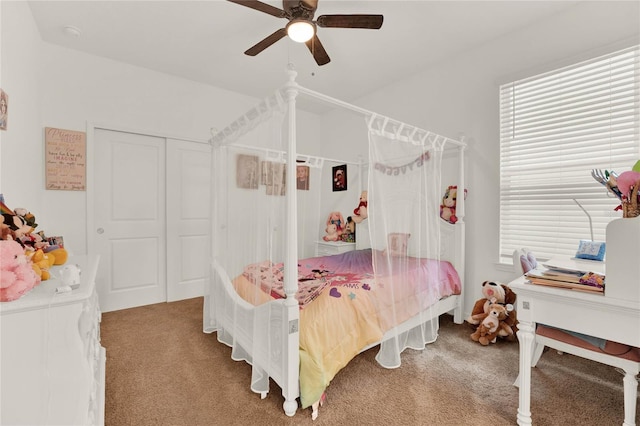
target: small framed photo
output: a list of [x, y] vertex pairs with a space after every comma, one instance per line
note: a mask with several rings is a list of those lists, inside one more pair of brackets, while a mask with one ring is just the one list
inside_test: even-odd
[[296, 171], [297, 171], [296, 180], [296, 185], [298, 190], [309, 190], [309, 182], [310, 170], [309, 166], [298, 165]]
[[333, 191], [343, 191], [347, 190], [347, 166], [345, 163], [344, 165], [334, 166], [332, 169]]
[[260, 182], [266, 186], [266, 195], [280, 195], [284, 196], [286, 193], [286, 164], [279, 163], [268, 161], [263, 161], [261, 165], [262, 173]]
[[236, 187], [248, 189], [257, 189], [259, 184], [259, 175], [260, 177], [259, 169], [260, 161], [258, 156], [241, 154], [238, 154], [237, 158], [236, 181]]
[[389, 255], [396, 257], [406, 257], [408, 250], [408, 242], [410, 235], [409, 233], [388, 233], [388, 244], [387, 251]]
[[61, 248], [65, 247], [64, 246], [64, 241], [62, 236], [54, 236], [50, 237], [47, 237], [47, 242], [52, 246], [58, 246]]
[[7, 130], [8, 110], [8, 95], [0, 88], [0, 130]]

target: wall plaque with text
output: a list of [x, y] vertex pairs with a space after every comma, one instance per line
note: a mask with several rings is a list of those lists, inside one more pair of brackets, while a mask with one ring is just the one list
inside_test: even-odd
[[45, 138], [46, 190], [61, 190], [84, 191], [86, 184], [86, 134], [83, 132], [53, 128], [46, 127], [45, 130]]

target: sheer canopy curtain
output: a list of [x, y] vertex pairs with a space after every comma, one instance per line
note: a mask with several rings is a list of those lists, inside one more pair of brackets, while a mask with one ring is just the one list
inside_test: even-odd
[[[321, 158], [288, 153], [287, 107], [278, 91], [273, 97], [268, 98], [214, 138], [212, 183], [214, 204], [213, 232], [212, 284], [205, 291], [203, 328], [206, 333], [217, 332], [217, 339], [232, 348], [231, 358], [237, 361], [245, 361], [252, 365], [251, 390], [263, 394], [269, 391], [269, 377], [281, 385], [287, 381], [287, 358], [280, 347], [272, 347], [275, 335], [283, 339], [298, 335], [287, 332], [282, 306], [285, 302], [284, 282], [288, 241], [287, 193], [296, 194], [298, 215], [304, 219], [297, 221], [297, 234], [298, 258], [303, 257], [312, 250], [310, 242], [319, 240], [316, 224], [321, 222], [320, 182], [323, 162]], [[300, 189], [287, 187], [287, 165], [292, 159], [297, 166], [304, 167], [308, 181]], [[288, 321], [298, 321], [290, 316]]]
[[[384, 367], [395, 368], [400, 366], [400, 353], [406, 348], [420, 349], [437, 338], [438, 320], [429, 321], [429, 307], [441, 297], [433, 285], [427, 286], [427, 274], [440, 281], [438, 264], [440, 253], [440, 225], [439, 221], [440, 175], [442, 156], [442, 146], [428, 135], [412, 135], [411, 129], [389, 128], [389, 124], [372, 119], [369, 128], [369, 226], [376, 286], [388, 297], [376, 298], [383, 323], [381, 328], [394, 335], [382, 344], [376, 359]], [[422, 312], [424, 319], [418, 326], [396, 327], [409, 319], [411, 313]]]
[[[212, 184], [214, 198], [212, 284], [205, 293], [204, 332], [217, 332], [217, 339], [232, 348], [232, 360], [246, 361], [252, 365], [251, 389], [258, 393], [269, 392], [269, 377], [265, 371], [268, 365], [281, 365], [281, 371], [273, 378], [280, 382], [286, 377], [283, 352], [269, 346], [264, 324], [276, 329], [282, 327], [281, 310], [271, 308], [266, 302], [274, 295], [281, 299], [274, 303], [284, 303], [283, 281], [287, 242], [287, 216], [286, 193], [297, 189], [286, 187], [286, 166], [289, 159], [287, 152], [286, 107], [281, 99], [271, 99], [252, 110], [231, 133], [214, 140], [214, 172]], [[303, 164], [310, 164], [309, 177], [311, 181], [310, 188], [314, 187], [313, 179], [318, 179], [317, 163], [308, 158]], [[318, 211], [319, 201], [308, 195], [304, 200], [306, 211]], [[249, 281], [257, 282], [261, 285], [242, 285]], [[308, 218], [316, 223], [319, 218]]]
[[[252, 365], [251, 390], [264, 394], [268, 391], [271, 377], [282, 388], [287, 414], [295, 412], [297, 396], [303, 409], [318, 401], [335, 374], [358, 352], [383, 340], [377, 359], [382, 366], [392, 369], [400, 366], [400, 354], [405, 348], [422, 349], [437, 337], [438, 322], [430, 307], [442, 297], [439, 283], [448, 281], [438, 263], [440, 259], [440, 227], [441, 167], [444, 139], [413, 127], [373, 116], [361, 122], [363, 134], [369, 133], [369, 161], [367, 174], [368, 218], [356, 227], [356, 240], [371, 242], [366, 252], [344, 253], [367, 257], [366, 279], [359, 283], [345, 282], [345, 297], [330, 295], [350, 271], [342, 273], [318, 294], [310, 296], [304, 291], [307, 275], [300, 279], [300, 269], [312, 260], [300, 261], [309, 256], [310, 247], [322, 237], [317, 224], [325, 223], [327, 211], [342, 210], [343, 193], [323, 192], [325, 171], [332, 167], [332, 161], [287, 152], [292, 144], [284, 118], [287, 112], [283, 102], [277, 97], [254, 109], [222, 134], [214, 136], [213, 217], [212, 283], [206, 290], [203, 325], [205, 332], [217, 332], [218, 340], [230, 346], [233, 360], [244, 360]], [[305, 190], [287, 186], [291, 177], [284, 179], [295, 160], [296, 165], [308, 166], [310, 180]], [[333, 348], [334, 338], [342, 339], [346, 335], [358, 334], [358, 339], [345, 347]], [[291, 299], [290, 273], [293, 269], [294, 296], [300, 301], [307, 295], [313, 301], [299, 309], [298, 302]], [[304, 219], [287, 215], [294, 197], [299, 216], [302, 211]], [[297, 257], [290, 263], [288, 250], [297, 245]], [[304, 345], [321, 334], [320, 345]], [[295, 236], [287, 234], [296, 220]], [[347, 313], [340, 317], [338, 307], [347, 308]], [[332, 351], [344, 353], [341, 357], [332, 357]], [[368, 239], [358, 233], [369, 229]], [[315, 270], [311, 281], [318, 281]], [[354, 195], [351, 207], [358, 201]], [[322, 315], [312, 316], [319, 309]]]

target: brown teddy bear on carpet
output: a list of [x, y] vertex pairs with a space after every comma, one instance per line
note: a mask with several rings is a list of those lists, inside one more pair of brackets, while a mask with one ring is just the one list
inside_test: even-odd
[[492, 303], [498, 303], [506, 306], [511, 305], [512, 310], [508, 311], [507, 318], [503, 321], [508, 327], [501, 330], [499, 336], [513, 341], [518, 330], [517, 325], [518, 324], [516, 312], [514, 308], [516, 300], [516, 295], [507, 285], [497, 283], [490, 281], [485, 281], [482, 285], [482, 292], [483, 298], [476, 301], [470, 315], [466, 320], [470, 325], [478, 325], [485, 319], [489, 312], [490, 307]]
[[474, 333], [470, 335], [471, 339], [480, 343], [485, 346], [496, 342], [498, 336], [509, 335], [514, 334], [510, 327], [505, 322], [509, 315], [510, 309], [513, 309], [512, 305], [505, 306], [498, 303], [492, 303], [489, 308], [489, 312], [480, 324]]

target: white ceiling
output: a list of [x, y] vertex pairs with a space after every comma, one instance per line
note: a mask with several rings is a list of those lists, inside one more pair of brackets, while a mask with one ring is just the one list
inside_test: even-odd
[[[351, 103], [367, 93], [416, 73], [434, 63], [478, 46], [563, 10], [578, 2], [573, 1], [378, 1], [320, 0], [316, 15], [331, 14], [371, 13], [385, 15], [381, 30], [318, 28], [318, 35], [332, 61], [321, 67], [316, 64], [306, 46], [284, 38], [253, 58], [242, 53], [260, 40], [286, 24], [286, 20], [222, 0], [194, 1], [47, 1], [28, 1], [43, 41], [261, 98], [269, 94], [286, 81], [285, 68], [291, 62], [298, 71], [298, 82], [308, 88]], [[82, 30], [79, 37], [68, 36], [63, 29], [68, 24]], [[281, 1], [264, 1], [274, 6], [282, 8]]]

